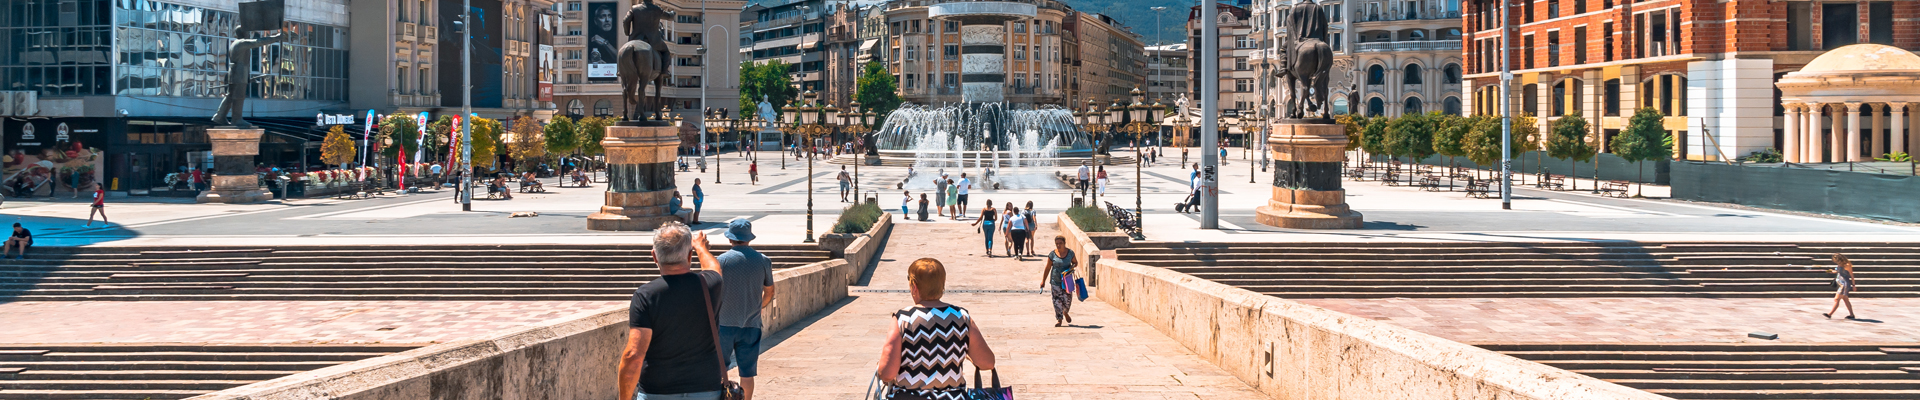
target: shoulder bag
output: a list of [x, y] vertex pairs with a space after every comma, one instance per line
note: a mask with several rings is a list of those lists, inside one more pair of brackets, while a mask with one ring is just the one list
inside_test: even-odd
[[998, 376], [997, 370], [991, 370], [992, 382], [992, 387], [983, 387], [984, 383], [981, 378], [981, 372], [976, 365], [975, 370], [974, 387], [966, 390], [965, 398], [968, 400], [1012, 400], [1012, 389], [1009, 387], [1003, 387]]
[[713, 337], [720, 376], [722, 381], [721, 400], [744, 400], [744, 390], [738, 383], [727, 378], [727, 364], [720, 339], [717, 333], [717, 315], [711, 301], [709, 292], [704, 280], [696, 271], [696, 277], [701, 289], [701, 298], [706, 309], [709, 320], [710, 333]]

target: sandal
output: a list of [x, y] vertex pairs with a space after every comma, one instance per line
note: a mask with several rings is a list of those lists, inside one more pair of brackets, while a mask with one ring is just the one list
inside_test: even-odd
[[1845, 317], [1845, 319], [1850, 320], [1856, 320], [1855, 316], [1853, 315], [1849, 315]]
[[1827, 319], [1831, 319], [1831, 314], [1829, 313], [1822, 313], [1823, 317], [1826, 317]]

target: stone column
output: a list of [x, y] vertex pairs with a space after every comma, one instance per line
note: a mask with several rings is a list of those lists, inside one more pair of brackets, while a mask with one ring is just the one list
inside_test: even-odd
[[1805, 151], [1807, 163], [1824, 163], [1826, 158], [1826, 142], [1823, 124], [1826, 114], [1825, 105], [1820, 103], [1808, 103], [1806, 139], [1808, 144]]
[[1846, 118], [1846, 112], [1844, 103], [1833, 103], [1828, 106], [1831, 115], [1829, 123], [1829, 135], [1824, 144], [1828, 154], [1828, 162], [1839, 163], [1848, 160], [1844, 155], [1846, 146], [1844, 133]]
[[1800, 131], [1798, 128], [1799, 120], [1799, 112], [1798, 106], [1790, 104], [1785, 104], [1784, 133], [1782, 137], [1782, 147], [1783, 161], [1793, 163], [1801, 162], [1799, 155], [1800, 147], [1798, 143]]
[[1904, 113], [1907, 103], [1899, 102], [1888, 103], [1891, 112], [1889, 124], [1891, 128], [1890, 135], [1890, 150], [1911, 153], [1908, 148], [1907, 134], [1904, 129], [1907, 123], [1904, 119]]
[[1006, 25], [1000, 22], [986, 23], [971, 23], [961, 21], [961, 91], [963, 100], [969, 102], [1005, 102], [1005, 88], [1009, 40]]
[[254, 160], [259, 151], [263, 129], [221, 127], [208, 129], [207, 133], [212, 149], [215, 165], [210, 178], [210, 189], [199, 194], [195, 200], [200, 203], [254, 203], [272, 199], [272, 193], [261, 188], [255, 171]]
[[[1872, 149], [1866, 158], [1870, 159], [1887, 153], [1887, 140], [1882, 137], [1885, 127], [1885, 120], [1886, 116], [1882, 113], [1874, 113], [1870, 118], [1871, 129], [1866, 139], [1871, 142]], [[1885, 106], [1874, 106], [1870, 104], [1866, 104], [1866, 108], [1868, 112], [1872, 112], [1876, 109], [1884, 109]]]
[[[1846, 134], [1844, 137], [1846, 141], [1844, 148], [1846, 155], [1842, 160], [1853, 161], [1865, 161], [1861, 155], [1862, 151], [1862, 138], [1860, 132], [1861, 103], [1846, 103]], [[1837, 133], [1836, 138], [1841, 137]]]
[[1344, 191], [1341, 187], [1341, 160], [1347, 140], [1342, 125], [1316, 120], [1290, 120], [1271, 125], [1271, 136], [1267, 139], [1274, 166], [1274, 176], [1269, 203], [1256, 209], [1256, 219], [1259, 223], [1282, 228], [1301, 229], [1357, 229], [1363, 227], [1362, 215], [1350, 209], [1344, 201]]
[[[680, 141], [676, 128], [671, 126], [636, 126], [615, 125], [606, 127], [606, 136], [602, 143], [607, 156], [609, 188], [605, 195], [605, 205], [597, 212], [588, 217], [587, 228], [591, 230], [612, 231], [644, 231], [656, 229], [661, 223], [679, 219], [668, 212], [668, 206], [675, 188], [673, 164]], [[684, 197], [684, 207], [692, 207], [692, 198]]]

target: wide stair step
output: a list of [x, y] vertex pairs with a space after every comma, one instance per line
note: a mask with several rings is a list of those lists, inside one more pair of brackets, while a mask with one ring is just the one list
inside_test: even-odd
[[164, 344], [0, 344], [0, 399], [181, 399], [349, 362], [392, 354], [420, 346], [390, 344], [344, 345], [262, 344], [258, 345]]
[[1715, 343], [1637, 344], [1604, 343], [1580, 344], [1533, 343], [1529, 344], [1482, 344], [1483, 348], [1662, 395], [1683, 399], [1920, 399], [1920, 375], [1909, 371], [1920, 370], [1920, 358], [1912, 357], [1920, 350], [1892, 345], [1862, 344], [1783, 344]]

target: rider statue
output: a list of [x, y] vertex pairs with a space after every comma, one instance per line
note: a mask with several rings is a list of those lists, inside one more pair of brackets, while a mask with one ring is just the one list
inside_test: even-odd
[[1293, 5], [1286, 15], [1288, 32], [1282, 45], [1282, 50], [1286, 52], [1285, 65], [1278, 72], [1287, 85], [1284, 118], [1325, 118], [1330, 110], [1327, 106], [1329, 73], [1333, 63], [1331, 48], [1327, 45], [1329, 17], [1325, 10], [1312, 0], [1301, 0]]
[[227, 91], [212, 118], [214, 125], [229, 125], [240, 128], [253, 127], [241, 117], [252, 77], [252, 65], [258, 48], [285, 41], [287, 37], [284, 31], [260, 38], [247, 37], [249, 33], [260, 29], [250, 26], [236, 25], [233, 30], [233, 36], [229, 48], [228, 74], [225, 82]]
[[651, 107], [637, 104], [646, 83], [656, 83], [656, 96], [669, 68], [671, 54], [661, 28], [664, 21], [672, 14], [650, 0], [644, 0], [633, 5], [621, 23], [628, 40], [622, 47], [619, 56], [619, 79], [623, 89], [623, 99], [626, 103], [625, 118], [630, 121], [645, 121]]

